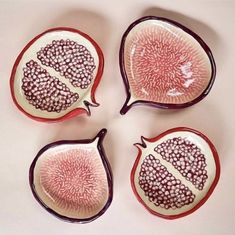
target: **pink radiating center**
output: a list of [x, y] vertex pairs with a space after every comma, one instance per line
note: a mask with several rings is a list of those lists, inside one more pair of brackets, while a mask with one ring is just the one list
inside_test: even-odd
[[47, 157], [42, 163], [40, 171], [40, 177], [41, 185], [44, 191], [53, 201], [57, 206], [64, 210], [77, 211], [81, 213], [90, 213], [97, 210], [100, 206], [107, 194], [107, 189], [108, 187], [105, 172], [100, 157], [95, 150], [90, 151], [79, 149], [74, 149], [59, 153]]
[[208, 59], [203, 50], [194, 39], [189, 39], [186, 33], [172, 26], [149, 25], [146, 26], [146, 27], [132, 33], [127, 38], [125, 48], [125, 68], [131, 89], [132, 93], [137, 99], [146, 100], [163, 103], [185, 103], [194, 99], [200, 95], [204, 91], [208, 84], [210, 79], [211, 73], [210, 66], [208, 69]]

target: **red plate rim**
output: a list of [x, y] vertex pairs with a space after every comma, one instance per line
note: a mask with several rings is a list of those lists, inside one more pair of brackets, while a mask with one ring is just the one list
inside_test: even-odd
[[77, 108], [73, 110], [58, 118], [45, 118], [34, 116], [31, 114], [25, 111], [18, 103], [15, 96], [14, 87], [15, 75], [18, 65], [27, 49], [37, 40], [44, 35], [50, 32], [57, 31], [67, 31], [79, 34], [91, 42], [91, 43], [94, 47], [97, 53], [99, 60], [99, 62], [96, 76], [94, 80], [94, 83], [91, 89], [91, 99], [94, 104], [98, 105], [98, 104], [95, 99], [95, 91], [100, 82], [103, 73], [104, 63], [104, 58], [103, 53], [101, 49], [95, 41], [88, 35], [76, 29], [67, 27], [58, 27], [54, 28], [51, 28], [38, 35], [31, 40], [23, 49], [18, 56], [13, 66], [10, 78], [10, 85], [11, 95], [14, 102], [18, 109], [25, 114], [25, 115], [34, 120], [44, 122], [54, 122], [63, 121], [81, 114], [85, 113], [89, 115], [90, 115], [89, 108], [88, 110], [81, 108]]
[[142, 136], [142, 140], [146, 140], [148, 142], [154, 142], [171, 133], [176, 132], [182, 131], [189, 132], [193, 133], [199, 136], [205, 140], [209, 146], [212, 152], [214, 158], [216, 170], [215, 177], [207, 193], [206, 194], [194, 207], [187, 211], [176, 215], [164, 215], [157, 212], [149, 208], [138, 194], [134, 181], [134, 177], [142, 152], [141, 148], [138, 146], [147, 147], [143, 144], [135, 144], [135, 145], [138, 149], [138, 154], [133, 166], [130, 176], [131, 186], [134, 193], [139, 202], [152, 214], [158, 216], [162, 218], [171, 220], [174, 219], [180, 218], [188, 215], [192, 213], [202, 206], [208, 199], [214, 190], [218, 182], [220, 175], [220, 164], [219, 157], [217, 151], [212, 143], [205, 135], [198, 131], [190, 128], [184, 127], [179, 127], [171, 129], [170, 129], [153, 138], [148, 139], [143, 137]]

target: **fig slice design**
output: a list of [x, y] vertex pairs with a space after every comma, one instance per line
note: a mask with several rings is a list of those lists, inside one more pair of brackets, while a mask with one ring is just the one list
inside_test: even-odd
[[125, 103], [119, 113], [124, 114], [133, 106], [140, 104], [147, 105], [159, 108], [171, 109], [184, 108], [192, 105], [203, 99], [210, 91], [215, 79], [216, 71], [216, 65], [211, 51], [204, 41], [196, 34], [184, 26], [171, 20], [164, 18], [152, 16], [148, 16], [139, 19], [130, 25], [124, 34], [121, 42], [119, 60], [120, 58], [120, 69], [126, 90], [127, 96]]
[[102, 215], [111, 204], [113, 195], [113, 184], [111, 168], [107, 159], [105, 153], [102, 143], [107, 130], [103, 128], [94, 139], [75, 140], [68, 140], [55, 142], [48, 145], [41, 149], [33, 161], [29, 171], [29, 179], [32, 192], [36, 200], [49, 212], [59, 218], [70, 222], [85, 223], [93, 221]]
[[212, 193], [218, 182], [220, 174], [220, 167], [219, 158], [216, 149], [208, 138], [198, 131], [184, 127], [178, 127], [167, 131], [154, 138], [149, 139], [141, 137], [142, 143], [134, 145], [138, 148], [138, 154], [131, 172], [131, 183], [133, 191], [140, 203], [151, 213], [157, 216], [167, 219], [176, 219], [190, 214], [196, 210], [205, 203]]
[[104, 60], [102, 51], [95, 41], [87, 35], [77, 29], [63, 28], [54, 28], [40, 34], [30, 41], [18, 56], [12, 70], [10, 81], [11, 92], [13, 100], [19, 109], [28, 116], [36, 120], [48, 122], [55, 121], [61, 121], [74, 116], [84, 113], [90, 114], [89, 106], [99, 106], [95, 99], [95, 91], [100, 81], [103, 72]]

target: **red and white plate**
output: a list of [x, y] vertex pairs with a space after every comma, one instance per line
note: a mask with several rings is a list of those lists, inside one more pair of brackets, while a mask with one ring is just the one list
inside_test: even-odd
[[95, 99], [95, 91], [100, 81], [103, 71], [104, 59], [101, 49], [93, 39], [84, 33], [76, 29], [68, 28], [53, 28], [37, 36], [29, 42], [19, 55], [13, 67], [10, 82], [12, 98], [19, 109], [28, 116], [36, 120], [49, 122], [52, 121], [59, 121], [84, 113], [90, 114], [89, 106], [99, 106]]
[[169, 130], [152, 139], [142, 138], [142, 144], [134, 144], [138, 149], [138, 154], [131, 173], [131, 184], [134, 192], [137, 198], [145, 207], [148, 211], [155, 215], [168, 219], [175, 219], [189, 214], [193, 212], [205, 203], [213, 191], [219, 179], [220, 173], [220, 167], [219, 158], [216, 149], [208, 138], [200, 132], [192, 129], [182, 127]]

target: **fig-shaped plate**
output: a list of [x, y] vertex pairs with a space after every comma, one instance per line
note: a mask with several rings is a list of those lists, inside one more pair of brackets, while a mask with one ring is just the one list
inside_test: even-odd
[[120, 69], [126, 90], [127, 95], [125, 103], [119, 113], [124, 114], [133, 106], [140, 104], [147, 105], [159, 108], [172, 109], [184, 108], [192, 105], [203, 99], [209, 92], [214, 82], [216, 71], [216, 65], [211, 50], [199, 36], [184, 26], [176, 22], [169, 19], [153, 16], [147, 16], [137, 20], [128, 27], [122, 38], [119, 57], [120, 61]]
[[113, 184], [111, 168], [105, 154], [102, 144], [103, 139], [107, 131], [106, 129], [102, 129], [95, 138], [91, 139], [77, 140], [70, 141], [68, 140], [55, 142], [48, 145], [41, 149], [33, 161], [30, 168], [29, 175], [30, 186], [35, 199], [49, 212], [59, 218], [70, 222], [85, 223], [93, 221], [102, 215], [111, 204], [113, 195]]
[[103, 54], [100, 48], [94, 40], [86, 34], [76, 29], [61, 27], [47, 30], [34, 38], [24, 48], [17, 58], [13, 67], [10, 80], [10, 87], [13, 100], [19, 110], [31, 118], [39, 121], [48, 122], [62, 121], [68, 118], [84, 113], [90, 114], [89, 106], [99, 106], [95, 99], [95, 91], [102, 77], [104, 62]]
[[200, 132], [189, 128], [179, 127], [167, 131], [152, 139], [141, 137], [142, 143], [134, 145], [138, 148], [138, 154], [131, 172], [131, 183], [134, 193], [141, 204], [151, 213], [157, 216], [167, 219], [176, 219], [190, 214], [196, 210], [205, 203], [212, 193], [218, 182], [220, 174], [220, 167], [219, 158], [216, 149], [208, 138]]

